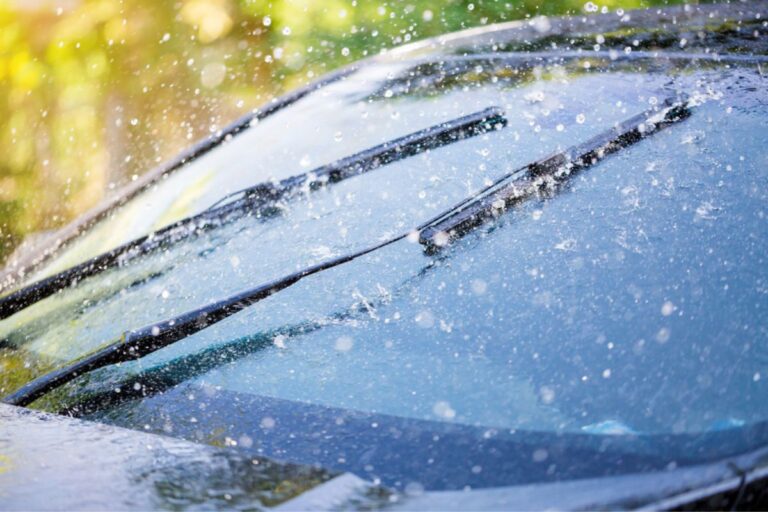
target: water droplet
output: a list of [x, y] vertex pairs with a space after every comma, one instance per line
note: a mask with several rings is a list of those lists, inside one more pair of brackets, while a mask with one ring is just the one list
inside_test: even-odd
[[211, 62], [204, 66], [201, 72], [201, 82], [204, 87], [209, 88], [214, 88], [220, 85], [225, 79], [227, 68], [222, 62]]
[[474, 294], [479, 295], [484, 294], [487, 290], [487, 284], [484, 280], [480, 279], [475, 279], [471, 281], [471, 288]]
[[445, 401], [439, 401], [434, 404], [433, 409], [433, 413], [437, 416], [444, 419], [452, 419], [456, 417], [456, 412], [451, 406], [449, 402]]
[[353, 348], [354, 342], [353, 338], [346, 336], [341, 336], [336, 340], [334, 348], [338, 351], [343, 352], [348, 352]]
[[436, 246], [441, 247], [447, 245], [450, 240], [449, 235], [443, 231], [439, 231], [433, 236], [432, 241]]
[[429, 310], [424, 310], [417, 314], [414, 320], [420, 328], [429, 328], [433, 327], [435, 320], [433, 315]]

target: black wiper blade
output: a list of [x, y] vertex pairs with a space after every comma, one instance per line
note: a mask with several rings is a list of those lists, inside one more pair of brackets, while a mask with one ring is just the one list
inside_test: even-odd
[[[439, 233], [456, 238], [488, 219], [493, 218], [495, 212], [537, 192], [545, 180], [563, 181], [575, 172], [595, 164], [606, 156], [635, 143], [667, 126], [687, 118], [690, 114], [690, 104], [686, 102], [676, 103], [669, 99], [659, 108], [652, 109], [630, 119], [582, 144], [533, 163], [503, 176], [477, 194], [469, 197], [410, 231], [398, 235], [356, 252], [334, 258], [181, 315], [175, 318], [125, 333], [119, 340], [75, 362], [33, 380], [1, 400], [9, 404], [23, 406], [85, 373], [109, 365], [138, 359], [206, 328], [298, 282], [306, 277], [341, 265], [409, 237], [413, 231], [418, 232], [420, 241], [429, 247], [440, 248], [446, 243], [438, 243]], [[518, 187], [524, 184], [532, 189], [522, 196]], [[508, 183], [511, 179], [522, 173], [524, 178]]]
[[229, 195], [201, 213], [178, 221], [145, 236], [133, 240], [75, 266], [31, 284], [7, 295], [0, 299], [0, 321], [59, 291], [106, 270], [126, 263], [132, 259], [191, 237], [204, 231], [249, 214], [263, 213], [266, 208], [278, 201], [285, 200], [306, 190], [315, 190], [329, 184], [333, 184], [393, 162], [470, 137], [476, 136], [505, 126], [507, 122], [502, 109], [494, 106], [481, 111], [424, 129], [384, 143], [297, 176], [290, 177], [275, 183], [269, 182], [256, 185]]
[[329, 184], [335, 183], [405, 158], [470, 137], [478, 135], [506, 126], [507, 121], [502, 109], [498, 107], [490, 107], [481, 111], [424, 129], [365, 150], [303, 174], [287, 178], [275, 183], [262, 183], [230, 194], [214, 204], [211, 208], [227, 203], [233, 199], [260, 199], [268, 201], [278, 201], [308, 188], [313, 190]]
[[419, 239], [428, 253], [435, 253], [450, 242], [463, 236], [476, 227], [499, 216], [504, 210], [532, 196], [548, 190], [567, 180], [576, 173], [596, 164], [606, 157], [688, 117], [690, 113], [690, 104], [686, 101], [676, 102], [669, 98], [659, 106], [639, 114], [625, 121], [585, 142], [531, 163], [506, 174], [481, 191], [473, 198], [446, 212], [444, 216], [421, 231]]
[[407, 232], [353, 253], [334, 258], [293, 273], [271, 282], [258, 286], [205, 306], [182, 314], [178, 317], [124, 333], [119, 339], [99, 350], [74, 362], [31, 381], [13, 393], [3, 398], [2, 402], [14, 405], [25, 406], [47, 393], [85, 373], [108, 365], [135, 360], [198, 332], [296, 283], [306, 277], [343, 264], [406, 238], [411, 232]]

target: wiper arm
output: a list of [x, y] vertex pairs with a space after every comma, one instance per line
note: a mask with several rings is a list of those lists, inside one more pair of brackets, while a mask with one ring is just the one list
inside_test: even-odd
[[303, 174], [287, 178], [275, 183], [264, 183], [231, 193], [215, 203], [211, 208], [230, 202], [234, 198], [273, 201], [281, 200], [308, 187], [313, 190], [329, 184], [336, 183], [399, 160], [470, 137], [478, 135], [506, 126], [507, 121], [501, 108], [497, 107], [490, 107], [481, 111], [440, 124], [381, 144]]
[[88, 277], [96, 275], [108, 269], [121, 265], [134, 258], [188, 238], [200, 232], [233, 220], [253, 212], [263, 211], [267, 206], [301, 193], [305, 189], [314, 190], [330, 184], [339, 182], [396, 161], [473, 136], [506, 126], [506, 119], [502, 110], [496, 106], [481, 111], [424, 129], [365, 150], [303, 174], [284, 179], [276, 183], [268, 182], [256, 185], [227, 196], [201, 213], [178, 221], [145, 236], [140, 237], [61, 272], [36, 282], [7, 295], [0, 300], [0, 321], [41, 300]]
[[476, 227], [497, 217], [506, 209], [534, 195], [565, 181], [572, 175], [597, 163], [606, 157], [688, 117], [690, 113], [690, 104], [686, 101], [676, 103], [669, 98], [661, 106], [639, 114], [625, 121], [585, 142], [531, 163], [504, 175], [482, 190], [474, 197], [446, 212], [444, 216], [420, 232], [419, 240], [425, 247], [428, 253], [435, 253], [453, 240], [460, 238]]
[[[506, 174], [475, 195], [467, 198], [415, 228], [420, 240], [429, 249], [438, 249], [486, 220], [493, 218], [493, 214], [536, 192], [546, 180], [562, 181], [575, 172], [598, 163], [605, 157], [689, 116], [690, 110], [688, 102], [674, 103], [670, 99], [660, 108], [650, 110], [632, 118], [584, 143]], [[87, 372], [112, 364], [138, 359], [206, 328], [298, 282], [304, 278], [351, 261], [408, 237], [414, 231], [408, 231], [364, 249], [323, 262], [168, 320], [126, 333], [118, 340], [102, 349], [73, 363], [35, 379], [2, 399], [6, 403], [22, 406], [27, 405], [41, 396]], [[522, 173], [522, 179], [507, 183], [514, 177]], [[441, 241], [440, 233], [444, 233], [445, 239]]]

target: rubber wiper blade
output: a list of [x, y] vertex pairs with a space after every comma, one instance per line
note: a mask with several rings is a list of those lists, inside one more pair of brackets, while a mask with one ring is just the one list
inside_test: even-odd
[[286, 200], [307, 190], [314, 190], [375, 169], [382, 166], [414, 155], [503, 127], [507, 123], [503, 110], [498, 107], [490, 107], [481, 111], [430, 127], [370, 148], [308, 172], [275, 182], [262, 183], [229, 195], [199, 214], [182, 219], [150, 234], [133, 240], [61, 272], [38, 281], [0, 298], [0, 321], [61, 290], [75, 285], [82, 280], [114, 267], [122, 265], [134, 258], [189, 238], [207, 230], [249, 214], [261, 214], [277, 202]]
[[584, 142], [526, 165], [504, 175], [470, 199], [454, 207], [420, 232], [419, 240], [429, 254], [435, 253], [452, 241], [462, 237], [476, 227], [496, 218], [505, 210], [537, 194], [551, 190], [578, 172], [596, 164], [608, 156], [632, 145], [667, 127], [687, 118], [690, 114], [691, 102], [667, 99], [661, 105], [643, 112]]

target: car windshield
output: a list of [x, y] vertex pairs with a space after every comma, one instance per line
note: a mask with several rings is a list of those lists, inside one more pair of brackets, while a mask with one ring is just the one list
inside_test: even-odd
[[393, 486], [456, 489], [585, 477], [703, 463], [747, 451], [768, 442], [766, 383], [768, 376], [768, 238], [768, 153], [756, 134], [765, 132], [768, 116], [763, 59], [696, 57], [696, 46], [687, 54], [660, 55], [611, 49], [589, 55], [555, 51], [534, 56], [480, 46], [404, 57], [365, 67], [274, 114], [154, 186], [100, 223], [28, 279], [32, 282], [211, 205], [228, 193], [271, 179], [279, 180], [408, 133], [499, 105], [508, 126], [432, 149], [327, 188], [281, 201], [274, 216], [247, 216], [89, 278], [0, 322], [0, 390], [5, 394], [120, 337], [123, 332], [169, 318], [316, 263], [369, 246], [414, 227], [513, 170], [587, 140], [671, 98], [686, 97], [696, 103], [689, 118], [613, 154], [560, 185], [544, 189], [432, 254], [413, 236], [300, 282], [214, 325], [140, 359], [88, 373], [38, 400], [34, 406], [203, 442], [225, 444], [276, 458], [348, 470]]

